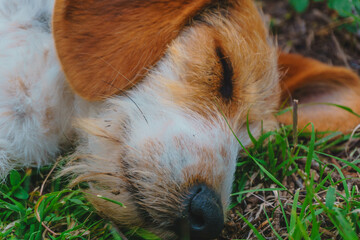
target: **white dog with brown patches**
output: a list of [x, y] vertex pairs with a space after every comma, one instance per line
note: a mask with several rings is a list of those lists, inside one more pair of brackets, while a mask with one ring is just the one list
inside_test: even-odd
[[[247, 116], [252, 134], [259, 137], [262, 120], [264, 130], [276, 128], [277, 120], [273, 115], [288, 92], [303, 102], [330, 102], [347, 106], [360, 113], [360, 79], [348, 69], [328, 66], [296, 55], [279, 54], [268, 35], [261, 17], [251, 0], [178, 0], [174, 1], [112, 0], [44, 0], [0, 0], [0, 177], [4, 178], [10, 170], [16, 167], [38, 166], [50, 163], [61, 151], [63, 146], [70, 143], [77, 144], [76, 163], [64, 170], [75, 175], [74, 183], [89, 182], [91, 187], [88, 191], [125, 203], [126, 209], [100, 199], [90, 199], [99, 211], [120, 225], [145, 227], [166, 239], [177, 239], [187, 228], [192, 239], [210, 239], [219, 235], [225, 219], [238, 153], [241, 149], [231, 130], [232, 129], [245, 146], [250, 144], [246, 129]], [[360, 122], [355, 116], [329, 105], [308, 105], [299, 111], [299, 127], [304, 127], [310, 120], [314, 122], [318, 130], [336, 130], [349, 131]], [[291, 123], [289, 114], [277, 119], [282, 122]], [[278, 82], [281, 74], [283, 85]]]

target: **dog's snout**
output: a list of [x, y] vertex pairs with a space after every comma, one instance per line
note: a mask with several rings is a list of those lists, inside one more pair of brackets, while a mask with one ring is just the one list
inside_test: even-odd
[[222, 206], [219, 196], [211, 189], [203, 185], [201, 185], [196, 187], [192, 193], [191, 199], [188, 206], [189, 216], [190, 230], [192, 239], [212, 239], [216, 237], [220, 234], [224, 224], [224, 220]]
[[204, 185], [197, 185], [190, 190], [188, 197], [185, 202], [186, 215], [187, 215], [188, 230], [192, 239], [213, 239], [217, 237], [221, 232], [224, 225], [224, 221], [223, 208], [221, 203], [220, 198], [216, 192], [208, 187]]

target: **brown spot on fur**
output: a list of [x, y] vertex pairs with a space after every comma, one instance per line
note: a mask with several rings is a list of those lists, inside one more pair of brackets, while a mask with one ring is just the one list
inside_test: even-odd
[[118, 195], [122, 192], [119, 190], [112, 190], [111, 193], [115, 195]]
[[26, 85], [24, 81], [19, 77], [18, 77], [14, 79], [17, 86], [18, 86], [18, 90], [19, 89], [28, 97], [30, 96], [29, 89]]
[[224, 146], [221, 146], [220, 149], [220, 153], [222, 157], [224, 160], [225, 165], [229, 165], [230, 161], [227, 150], [226, 149]]
[[6, 111], [8, 112], [4, 112], [0, 114], [0, 116], [7, 116], [8, 117], [13, 116], [14, 113], [10, 111]]
[[48, 135], [52, 134], [58, 130], [52, 127], [52, 123], [55, 121], [54, 116], [53, 109], [49, 107], [47, 108], [46, 108], [44, 117], [42, 121], [43, 129], [45, 129], [47, 130], [46, 135]]
[[186, 187], [188, 188], [197, 184], [204, 184], [213, 188], [217, 191], [221, 191], [221, 184], [226, 173], [222, 172], [218, 172], [217, 166], [219, 165], [217, 156], [213, 154], [215, 150], [203, 147], [199, 147], [195, 156], [199, 157], [198, 163], [191, 165], [182, 169], [183, 174], [186, 181]]
[[44, 51], [43, 56], [44, 61], [47, 62], [47, 60], [49, 56], [49, 50], [48, 49]]
[[159, 141], [152, 139], [145, 139], [145, 143], [143, 145], [142, 149], [145, 153], [146, 151], [146, 155], [151, 156], [160, 156], [164, 149], [163, 143], [162, 143]]

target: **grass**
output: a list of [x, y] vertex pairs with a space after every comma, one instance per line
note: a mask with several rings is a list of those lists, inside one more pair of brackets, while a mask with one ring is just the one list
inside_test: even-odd
[[[39, 170], [29, 169], [25, 171], [12, 171], [9, 176], [6, 183], [0, 185], [0, 193], [2, 196], [0, 199], [0, 239], [31, 239], [100, 239], [114, 239], [116, 240], [125, 239], [112, 223], [100, 217], [86, 199], [84, 193], [78, 189], [67, 189], [67, 182], [60, 179], [55, 179], [52, 181], [47, 181], [47, 176], [52, 173], [52, 169], [45, 167]], [[145, 230], [135, 228], [127, 231], [126, 235], [132, 239], [160, 239]], [[61, 159], [62, 163], [67, 159]], [[33, 181], [37, 184], [32, 185]]]
[[336, 21], [339, 28], [344, 28], [348, 31], [352, 33], [357, 33], [359, 29], [360, 19], [360, 0], [288, 0], [290, 4], [297, 13], [301, 13], [305, 12], [308, 8], [311, 2], [326, 2], [327, 7], [335, 11], [338, 14], [332, 16], [335, 23]]
[[[360, 150], [359, 146], [360, 134], [346, 135], [336, 132], [314, 134], [316, 133], [293, 132], [291, 126], [283, 126], [276, 131], [266, 132], [257, 140], [248, 132], [254, 146], [243, 153], [238, 162], [232, 197], [233, 202], [230, 212], [231, 217], [221, 239], [266, 239], [359, 239], [360, 229]], [[158, 239], [157, 237], [141, 229], [136, 228], [124, 231], [124, 235], [114, 227], [112, 223], [98, 216], [91, 205], [87, 202], [84, 193], [77, 189], [67, 189], [67, 182], [63, 179], [51, 179], [55, 166], [41, 168], [40, 170], [12, 171], [5, 183], [0, 185], [0, 239]], [[67, 159], [58, 160], [60, 167]]]
[[[232, 213], [234, 219], [231, 224], [242, 230], [238, 234], [238, 238], [259, 239], [271, 238], [276, 239], [359, 239], [360, 233], [360, 168], [359, 147], [359, 135], [345, 135], [336, 132], [319, 134], [311, 133], [298, 133], [296, 141], [293, 136], [291, 126], [284, 126], [277, 131], [265, 133], [257, 140], [253, 141], [254, 145], [238, 164], [237, 175], [233, 193], [234, 201]], [[236, 215], [247, 221], [236, 224]], [[254, 160], [260, 163], [268, 171], [264, 171], [255, 164]], [[348, 149], [347, 147], [351, 141], [354, 147]], [[273, 177], [282, 184], [274, 184]], [[282, 189], [284, 185], [287, 189]]]

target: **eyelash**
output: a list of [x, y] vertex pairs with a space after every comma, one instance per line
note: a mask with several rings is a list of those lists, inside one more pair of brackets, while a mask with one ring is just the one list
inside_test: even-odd
[[219, 47], [216, 48], [216, 53], [222, 67], [222, 80], [221, 85], [219, 89], [219, 91], [222, 97], [228, 100], [232, 99], [233, 93], [233, 80], [232, 82], [233, 76], [233, 68], [231, 63], [228, 57], [227, 57], [223, 54], [223, 50]]

